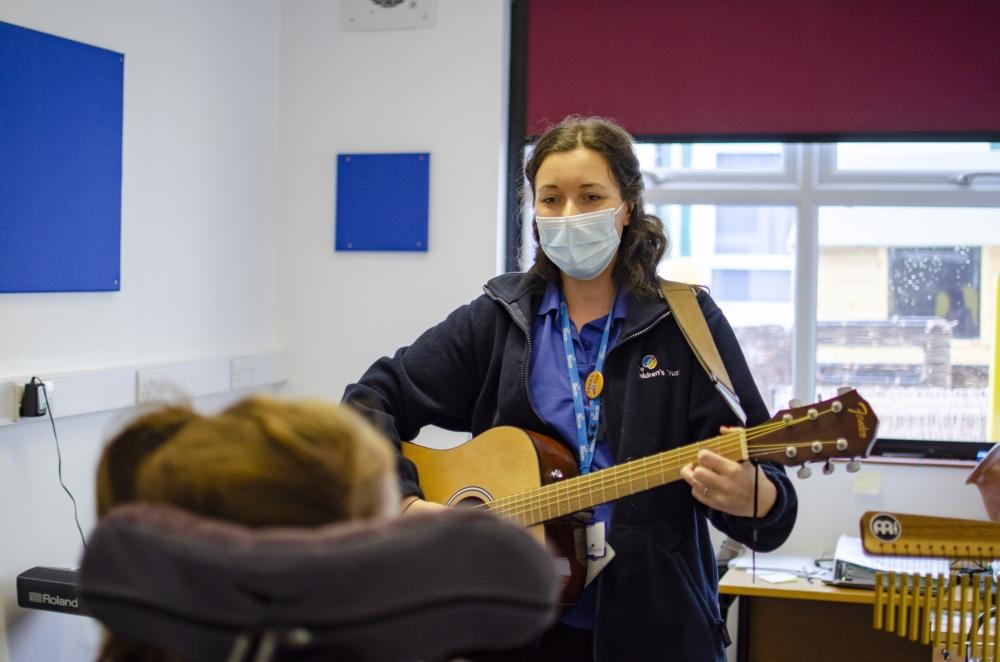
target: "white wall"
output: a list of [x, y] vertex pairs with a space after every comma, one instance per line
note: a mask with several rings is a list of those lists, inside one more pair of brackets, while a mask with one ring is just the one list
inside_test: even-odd
[[[781, 551], [790, 554], [819, 556], [826, 552], [832, 552], [838, 536], [842, 533], [860, 537], [859, 520], [865, 511], [881, 511], [984, 520], [988, 519], [978, 489], [964, 482], [971, 471], [970, 467], [921, 467], [864, 463], [859, 473], [853, 474], [846, 473], [844, 464], [837, 464], [834, 474], [826, 476], [819, 470], [822, 465], [813, 465], [813, 475], [805, 480], [798, 479], [791, 471], [800, 501], [799, 516], [795, 529]], [[878, 494], [854, 493], [855, 481], [872, 481], [878, 482]]]
[[[501, 0], [440, 0], [436, 26], [424, 30], [364, 32], [343, 29], [340, 3], [327, 0], [298, 0], [282, 4], [282, 58], [281, 201], [278, 224], [278, 315], [289, 360], [289, 388], [294, 392], [340, 398], [346, 384], [356, 380], [375, 359], [409, 342], [451, 310], [480, 294], [482, 284], [496, 273], [497, 224], [505, 177], [507, 4]], [[431, 152], [429, 246], [427, 253], [354, 253], [333, 251], [335, 162], [337, 153], [426, 151]], [[385, 195], [393, 195], [392, 182], [386, 182]]]
[[[60, 373], [258, 352], [278, 347], [275, 321], [275, 272], [274, 227], [277, 181], [279, 31], [280, 7], [276, 0], [145, 0], [131, 3], [118, 0], [0, 0], [0, 20], [125, 53], [122, 218], [122, 290], [115, 293], [0, 295], [0, 380], [28, 374]], [[14, 575], [35, 564], [74, 566], [81, 550], [69, 500], [58, 485], [52, 432], [44, 421], [25, 421], [0, 428], [0, 660], [87, 659], [78, 647], [94, 638], [70, 633], [64, 626], [84, 620], [33, 612], [30, 618], [15, 607]], [[93, 476], [99, 447], [122, 412], [67, 417], [58, 421], [65, 479], [77, 498], [85, 531], [93, 524]], [[198, 404], [212, 408], [216, 398]]]

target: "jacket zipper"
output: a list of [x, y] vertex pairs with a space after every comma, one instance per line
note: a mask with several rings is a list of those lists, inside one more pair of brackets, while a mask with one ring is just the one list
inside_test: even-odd
[[544, 422], [544, 420], [537, 410], [532, 400], [529, 385], [529, 369], [532, 352], [532, 344], [530, 334], [528, 329], [520, 323], [512, 308], [512, 306], [505, 301], [484, 288], [484, 291], [488, 297], [503, 306], [516, 326], [521, 330], [524, 335], [526, 340], [527, 354], [524, 362], [523, 375], [523, 381], [524, 391], [530, 407], [538, 420]]
[[[645, 334], [665, 319], [671, 315], [671, 311], [669, 310], [658, 317], [642, 328], [619, 340], [607, 353], [608, 357], [622, 345], [635, 338]], [[606, 431], [606, 417], [602, 417], [600, 424], [600, 438], [604, 439]]]
[[[609, 356], [622, 345], [648, 332], [662, 321], [671, 315], [671, 311], [669, 310], [661, 315], [642, 328], [620, 339], [608, 352], [607, 356]], [[594, 627], [592, 631], [592, 659], [598, 661], [598, 639], [597, 635], [598, 631], [597, 623], [601, 605], [601, 593], [599, 585], [595, 599], [594, 612]], [[600, 438], [603, 439], [606, 435], [606, 430], [607, 420], [605, 415], [600, 423]]]

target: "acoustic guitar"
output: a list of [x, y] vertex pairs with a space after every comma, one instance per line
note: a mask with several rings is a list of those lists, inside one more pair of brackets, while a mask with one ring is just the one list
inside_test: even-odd
[[845, 389], [832, 399], [783, 410], [764, 423], [578, 476], [576, 458], [566, 445], [543, 435], [513, 427], [496, 427], [454, 448], [440, 451], [404, 441], [402, 454], [416, 464], [427, 500], [447, 505], [485, 508], [526, 528], [554, 549], [564, 582], [560, 600], [564, 607], [574, 604], [583, 587], [586, 574], [586, 559], [582, 537], [575, 532], [583, 526], [583, 520], [572, 515], [599, 505], [679, 480], [682, 467], [696, 460], [698, 450], [707, 449], [735, 461], [768, 460], [785, 465], [801, 465], [800, 478], [809, 476], [808, 463], [825, 462], [824, 473], [832, 472], [831, 458], [852, 458], [848, 470], [857, 470], [856, 458], [867, 456], [876, 436], [878, 420], [871, 407], [854, 389]]

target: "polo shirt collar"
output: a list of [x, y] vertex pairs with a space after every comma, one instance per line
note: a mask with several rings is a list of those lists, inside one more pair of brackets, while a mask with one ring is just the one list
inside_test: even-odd
[[[560, 291], [559, 287], [554, 283], [548, 283], [537, 312], [537, 316], [545, 316], [551, 313], [558, 312], [560, 299], [559, 295]], [[623, 320], [626, 318], [626, 311], [627, 307], [626, 302], [626, 288], [620, 286], [611, 309], [612, 321]]]

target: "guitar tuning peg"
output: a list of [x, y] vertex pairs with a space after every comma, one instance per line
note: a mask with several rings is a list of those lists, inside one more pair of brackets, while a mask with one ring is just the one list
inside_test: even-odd
[[853, 387], [849, 386], [842, 386], [837, 388], [837, 395], [843, 395], [853, 390]]
[[846, 470], [850, 473], [854, 473], [858, 472], [861, 468], [861, 463], [857, 460], [850, 460], [846, 466]]
[[800, 399], [794, 398], [790, 400], [789, 401], [789, 407], [792, 408], [796, 408], [801, 406], [802, 405], [802, 401]]
[[808, 479], [811, 475], [811, 470], [806, 464], [802, 464], [797, 472], [798, 478], [803, 479]]
[[830, 460], [827, 460], [823, 467], [823, 471], [824, 475], [831, 475], [834, 471], [834, 466]]

